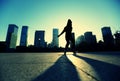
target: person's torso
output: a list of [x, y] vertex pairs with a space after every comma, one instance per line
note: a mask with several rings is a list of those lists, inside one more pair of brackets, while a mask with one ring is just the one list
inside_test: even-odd
[[65, 27], [65, 30], [66, 34], [71, 34], [72, 32], [72, 27]]
[[65, 34], [66, 32], [65, 36], [68, 38], [70, 38], [72, 35], [72, 27], [66, 27], [65, 30]]

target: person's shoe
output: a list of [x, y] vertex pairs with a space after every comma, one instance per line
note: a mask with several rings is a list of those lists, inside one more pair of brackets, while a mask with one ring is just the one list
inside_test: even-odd
[[76, 52], [74, 50], [73, 55], [76, 55]]

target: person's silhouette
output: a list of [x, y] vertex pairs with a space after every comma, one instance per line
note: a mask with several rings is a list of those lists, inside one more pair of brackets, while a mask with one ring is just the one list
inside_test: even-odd
[[72, 35], [72, 22], [69, 18], [66, 26], [65, 26], [63, 30], [58, 36], [59, 38], [64, 32], [65, 34], [66, 44], [65, 48], [65, 52], [64, 52], [66, 55], [66, 52], [70, 43], [71, 42], [73, 46], [72, 45], [72, 49], [75, 55], [75, 41], [73, 36]]

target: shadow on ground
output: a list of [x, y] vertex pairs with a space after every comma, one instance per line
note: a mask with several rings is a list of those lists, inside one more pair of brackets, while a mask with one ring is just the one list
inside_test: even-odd
[[100, 77], [101, 81], [120, 81], [120, 66], [115, 65], [108, 63], [96, 60], [85, 57], [80, 56], [78, 55], [74, 55], [77, 57], [84, 60], [85, 61], [92, 66], [98, 75]]
[[32, 81], [80, 81], [80, 79], [77, 72], [75, 67], [69, 60], [66, 56], [67, 55], [62, 55], [55, 63], [55, 64], [48, 69], [42, 74], [41, 74], [36, 78]]

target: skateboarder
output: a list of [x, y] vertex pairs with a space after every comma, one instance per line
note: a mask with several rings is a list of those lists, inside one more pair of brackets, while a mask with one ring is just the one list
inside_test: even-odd
[[66, 26], [65, 26], [63, 30], [58, 36], [59, 38], [64, 32], [65, 34], [66, 44], [64, 54], [66, 54], [66, 52], [70, 43], [71, 42], [73, 46], [72, 45], [72, 50], [75, 55], [75, 41], [73, 36], [72, 35], [72, 22], [69, 18]]

